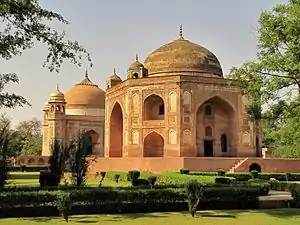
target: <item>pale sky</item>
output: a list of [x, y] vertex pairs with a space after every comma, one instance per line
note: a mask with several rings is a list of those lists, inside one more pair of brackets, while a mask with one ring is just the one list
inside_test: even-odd
[[[183, 34], [185, 38], [195, 43], [202, 45], [212, 51], [218, 58], [223, 68], [223, 71], [226, 75], [232, 66], [239, 66], [246, 60], [256, 59], [256, 34], [260, 12], [265, 9], [269, 9], [279, 3], [286, 3], [286, 0], [180, 0], [153, 0], [149, 1], [135, 0], [128, 0], [124, 1], [118, 0], [42, 0], [42, 5], [46, 8], [57, 12], [64, 16], [70, 23], [68, 26], [57, 25], [58, 29], [65, 30], [70, 39], [77, 40], [91, 53], [94, 65], [89, 71], [89, 75], [92, 81], [98, 84], [101, 88], [105, 88], [105, 82], [108, 76], [112, 74], [114, 66], [121, 79], [125, 78], [127, 68], [135, 58], [135, 53], [139, 54], [140, 61], [144, 61], [148, 54], [162, 45], [174, 40], [178, 36], [180, 24], [183, 24]], [[21, 56], [8, 61], [0, 60], [1, 72], [17, 72], [20, 79], [20, 84], [10, 86], [6, 89], [26, 97], [33, 107], [25, 107], [12, 110], [0, 110], [7, 112], [13, 120], [13, 124], [35, 117], [42, 119], [43, 114], [42, 109], [50, 94], [56, 88], [56, 84], [60, 85], [60, 90], [64, 92], [83, 79], [85, 66], [80, 68], [67, 62], [63, 64], [60, 74], [50, 72], [42, 66], [47, 53], [47, 48], [41, 44], [37, 44], [32, 50], [26, 52]]]

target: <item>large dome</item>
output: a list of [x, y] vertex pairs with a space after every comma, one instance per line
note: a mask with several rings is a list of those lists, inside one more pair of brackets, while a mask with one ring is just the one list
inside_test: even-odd
[[178, 39], [162, 46], [156, 50], [151, 53], [146, 59], [144, 64], [147, 69], [149, 75], [158, 75], [162, 73], [183, 72], [189, 72], [195, 74], [204, 73], [218, 76], [223, 77], [222, 69], [218, 59], [214, 54], [204, 47], [186, 40], [181, 35]]
[[85, 108], [98, 109], [104, 109], [105, 107], [105, 92], [101, 89], [89, 79], [87, 73], [85, 79], [78, 83], [68, 91], [65, 93], [65, 97], [67, 104], [67, 109]]

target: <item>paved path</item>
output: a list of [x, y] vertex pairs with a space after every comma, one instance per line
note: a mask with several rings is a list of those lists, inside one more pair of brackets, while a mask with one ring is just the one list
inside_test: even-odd
[[276, 191], [270, 191], [268, 195], [266, 196], [260, 196], [259, 199], [261, 201], [278, 201], [283, 200], [281, 201], [287, 200], [291, 200], [293, 199], [290, 192]]

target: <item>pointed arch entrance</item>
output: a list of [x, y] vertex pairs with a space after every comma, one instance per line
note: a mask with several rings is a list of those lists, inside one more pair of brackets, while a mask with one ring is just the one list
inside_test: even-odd
[[162, 136], [156, 132], [152, 132], [146, 136], [144, 140], [143, 152], [143, 156], [146, 157], [163, 157], [164, 155], [164, 140]]
[[99, 134], [95, 131], [94, 130], [90, 130], [86, 132], [85, 131], [84, 135], [88, 142], [88, 144], [87, 155], [91, 155], [99, 153], [98, 150], [99, 152], [98, 148], [99, 149], [100, 142], [99, 138], [100, 138]]
[[236, 153], [236, 145], [238, 132], [237, 125], [236, 109], [228, 102], [220, 96], [215, 96], [210, 98], [200, 105], [196, 113], [196, 134], [197, 156], [205, 156], [209, 157], [216, 156], [220, 156], [223, 154], [229, 154], [234, 157]]
[[109, 157], [122, 157], [123, 155], [123, 116], [122, 109], [119, 103], [115, 103], [115, 104], [111, 113], [110, 120], [110, 138], [109, 153]]

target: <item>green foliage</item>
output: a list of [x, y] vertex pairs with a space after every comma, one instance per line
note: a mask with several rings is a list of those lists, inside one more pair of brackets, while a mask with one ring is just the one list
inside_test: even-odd
[[253, 179], [257, 179], [259, 174], [259, 172], [255, 170], [252, 170], [251, 173], [251, 175]]
[[190, 170], [186, 168], [182, 168], [181, 170], [180, 168], [180, 173], [183, 174], [189, 174]]
[[226, 175], [226, 171], [222, 169], [218, 169], [217, 174], [219, 176], [225, 176]]
[[186, 192], [189, 209], [189, 211], [193, 217], [195, 216], [198, 205], [203, 197], [204, 191], [204, 186], [200, 183], [195, 180], [191, 181], [186, 185]]
[[71, 157], [70, 160], [72, 179], [72, 183], [77, 186], [84, 186], [86, 183], [86, 179], [88, 168], [89, 167], [91, 163], [93, 163], [95, 159], [93, 158], [88, 159], [87, 156], [88, 155], [89, 141], [87, 137], [81, 132], [79, 132], [76, 138], [72, 141], [72, 145], [73, 147], [71, 151], [70, 152]]
[[[50, 171], [54, 176], [61, 177], [66, 168], [66, 163], [68, 159], [70, 151], [71, 150], [73, 146], [72, 143], [68, 144], [64, 146], [62, 144], [58, 139], [54, 139], [50, 146], [52, 154], [50, 157], [49, 162], [50, 166], [49, 167]], [[58, 181], [57, 186], [59, 183]]]
[[115, 182], [118, 183], [120, 178], [120, 174], [115, 174], [114, 177]]
[[153, 187], [155, 184], [157, 180], [157, 177], [155, 176], [152, 176], [148, 177], [149, 184]]
[[20, 155], [31, 156], [40, 156], [42, 152], [42, 125], [41, 121], [35, 118], [34, 118], [30, 120], [26, 120], [19, 123], [16, 129], [17, 130], [22, 139], [22, 149]]
[[[299, 41], [300, 27], [300, 4], [299, 0], [290, 0], [285, 4], [279, 4], [275, 6], [270, 10], [266, 10], [262, 12], [259, 19], [258, 40], [258, 60], [252, 62], [246, 61], [240, 68], [232, 67], [229, 77], [235, 79], [249, 99], [246, 109], [248, 114], [252, 120], [262, 120], [263, 145], [271, 147], [275, 157], [286, 157], [284, 158], [300, 157], [300, 151], [299, 147], [300, 141], [300, 133], [298, 128], [300, 125], [300, 106], [300, 66], [299, 62], [300, 58], [300, 45]], [[267, 106], [267, 111], [262, 114], [262, 105]]]
[[290, 189], [293, 191], [291, 191], [293, 199], [293, 201], [294, 201], [297, 208], [299, 208], [300, 206], [300, 184], [296, 184]]
[[71, 213], [72, 205], [73, 203], [71, 198], [71, 194], [69, 193], [60, 193], [62, 194], [58, 195], [56, 203], [58, 210], [63, 218], [68, 222], [68, 219]]
[[128, 175], [127, 177], [128, 179], [126, 180], [131, 181], [138, 179], [140, 176], [140, 171], [134, 170], [130, 170], [132, 171], [128, 171]]
[[227, 177], [223, 176], [224, 177], [216, 177], [215, 179], [215, 183], [224, 184], [230, 184], [234, 182], [235, 182], [235, 178], [231, 177]]
[[[69, 22], [58, 13], [43, 8], [38, 0], [29, 0], [25, 1], [15, 0], [5, 0], [0, 2], [0, 8], [1, 30], [0, 34], [1, 38], [0, 43], [0, 57], [5, 60], [10, 60], [12, 57], [21, 55], [26, 50], [33, 48], [36, 42], [40, 42], [48, 46], [48, 54], [43, 66], [48, 68], [49, 70], [58, 72], [62, 63], [66, 60], [81, 67], [81, 61], [85, 57], [92, 67], [90, 54], [76, 41], [67, 40], [65, 32], [59, 32], [50, 26], [51, 22], [55, 21], [62, 24], [68, 24]], [[17, 106], [29, 105], [28, 101], [23, 97], [12, 93], [4, 92], [4, 87], [10, 83], [19, 83], [18, 76], [14, 73], [7, 73], [5, 74], [0, 74], [0, 107], [6, 107], [13, 108]]]

